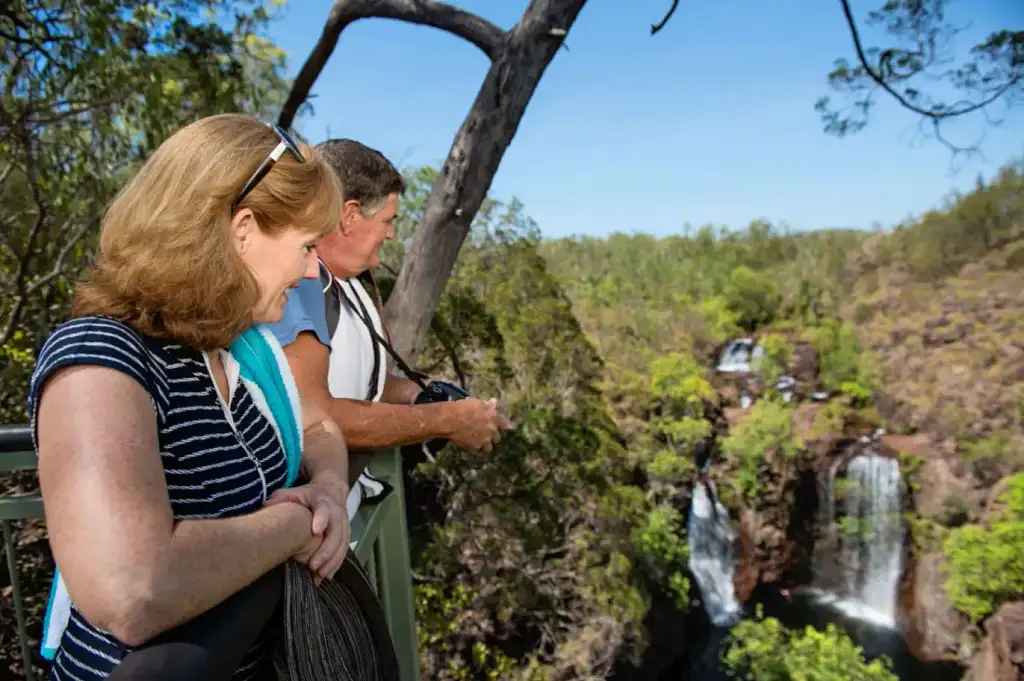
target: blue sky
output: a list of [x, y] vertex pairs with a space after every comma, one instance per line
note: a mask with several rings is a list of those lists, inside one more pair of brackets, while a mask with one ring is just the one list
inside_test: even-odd
[[[939, 205], [952, 188], [971, 188], [979, 173], [989, 177], [1001, 164], [1024, 155], [1024, 112], [1016, 111], [998, 128], [988, 129], [983, 148], [986, 158], [952, 167], [949, 150], [918, 133], [918, 118], [883, 100], [867, 130], [844, 140], [825, 135], [813, 106], [818, 96], [829, 94], [825, 80], [835, 57], [854, 55], [838, 0], [754, 0], [682, 1], [671, 23], [653, 38], [648, 30], [666, 11], [670, 0], [589, 0], [568, 36], [566, 45], [547, 70], [495, 178], [490, 194], [499, 199], [519, 198], [547, 237], [641, 231], [661, 235], [680, 233], [685, 223], [743, 227], [756, 217], [797, 228], [889, 226]], [[315, 114], [299, 121], [298, 130], [313, 143], [330, 136], [354, 138], [381, 150], [399, 166], [441, 164], [490, 64], [471, 44], [437, 30], [385, 20], [366, 20], [348, 27], [313, 90]], [[291, 0], [269, 35], [289, 53], [289, 73], [296, 74], [318, 38], [332, 0]], [[955, 21], [971, 20], [971, 37], [998, 28], [1024, 28], [1024, 4], [1016, 0], [958, 0], [952, 6]], [[507, 29], [514, 24], [528, 0], [452, 0]], [[982, 126], [978, 120], [948, 130], [968, 142]], [[866, 0], [852, 4], [861, 18], [882, 0]]]

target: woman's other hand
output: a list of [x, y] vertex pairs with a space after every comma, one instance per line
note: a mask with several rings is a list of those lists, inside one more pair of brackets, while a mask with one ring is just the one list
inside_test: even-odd
[[309, 483], [297, 487], [277, 490], [267, 501], [268, 506], [285, 502], [296, 503], [309, 509], [312, 513], [311, 540], [294, 556], [297, 561], [305, 563], [314, 574], [317, 583], [323, 579], [331, 579], [340, 568], [349, 547], [351, 532], [345, 504], [348, 486], [330, 476], [317, 476]]

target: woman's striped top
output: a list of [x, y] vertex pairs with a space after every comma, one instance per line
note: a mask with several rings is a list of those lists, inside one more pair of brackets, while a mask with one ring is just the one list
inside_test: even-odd
[[[98, 365], [121, 371], [136, 380], [150, 396], [158, 430], [159, 454], [164, 470], [174, 520], [228, 517], [257, 511], [272, 492], [283, 486], [286, 474], [286, 456], [273, 427], [260, 411], [242, 382], [234, 375], [228, 408], [220, 399], [203, 353], [193, 348], [145, 337], [123, 323], [104, 317], [84, 317], [71, 320], [57, 328], [42, 347], [32, 378], [29, 406], [35, 436], [38, 396], [47, 379], [58, 369], [73, 365]], [[52, 679], [75, 681], [91, 681], [105, 678], [130, 649], [109, 633], [92, 626], [74, 607], [51, 670]], [[259, 645], [249, 652], [234, 679], [252, 679], [264, 673], [270, 660], [264, 645]], [[229, 409], [234, 425], [226, 417]]]

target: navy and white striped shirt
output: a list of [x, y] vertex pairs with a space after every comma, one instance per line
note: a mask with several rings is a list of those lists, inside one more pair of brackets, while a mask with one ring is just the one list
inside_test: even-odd
[[[174, 520], [227, 517], [251, 513], [262, 507], [267, 497], [285, 484], [286, 456], [275, 431], [236, 376], [231, 388], [229, 409], [234, 425], [229, 420], [201, 350], [146, 337], [124, 324], [105, 317], [84, 317], [71, 320], [57, 328], [42, 347], [32, 378], [29, 402], [35, 436], [39, 390], [57, 369], [73, 365], [100, 365], [121, 371], [136, 380], [150, 396], [158, 430], [159, 448]], [[55, 680], [90, 681], [106, 678], [130, 649], [109, 633], [91, 625], [74, 607], [50, 673]], [[266, 671], [270, 659], [263, 644], [251, 649], [233, 679], [253, 679]], [[246, 443], [242, 446], [236, 431]]]

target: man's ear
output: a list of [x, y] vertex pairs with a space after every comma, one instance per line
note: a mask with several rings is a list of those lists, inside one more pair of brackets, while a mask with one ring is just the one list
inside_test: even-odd
[[343, 233], [347, 233], [355, 223], [355, 222], [361, 215], [361, 205], [359, 201], [355, 200], [345, 200], [342, 211], [341, 230]]
[[251, 209], [246, 208], [236, 212], [231, 221], [230, 229], [234, 242], [240, 253], [244, 253], [250, 245], [258, 227], [255, 220], [255, 217]]

